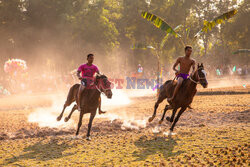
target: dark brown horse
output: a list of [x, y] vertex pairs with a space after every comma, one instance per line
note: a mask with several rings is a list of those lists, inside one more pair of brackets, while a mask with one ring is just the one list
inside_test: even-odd
[[[202, 88], [206, 88], [208, 84], [206, 77], [206, 73], [203, 65], [202, 62], [200, 66], [198, 63], [198, 67], [194, 74], [184, 81], [181, 86], [172, 102], [172, 103], [166, 105], [164, 109], [164, 112], [160, 121], [159, 122], [160, 125], [163, 121], [167, 110], [172, 109], [173, 109], [171, 118], [169, 117], [165, 118], [171, 123], [170, 131], [170, 135], [174, 129], [175, 125], [179, 119], [182, 113], [189, 107], [192, 102], [197, 90], [196, 88], [199, 83], [204, 87]], [[160, 91], [157, 102], [155, 103], [153, 116], [149, 118], [149, 122], [153, 121], [154, 117], [155, 119], [157, 109], [159, 105], [163, 100], [172, 96], [174, 89], [176, 85], [176, 81], [168, 80], [160, 87]], [[176, 111], [180, 108], [180, 110], [175, 118]]]
[[[81, 97], [81, 105], [82, 111], [81, 109], [80, 114], [76, 136], [79, 134], [79, 131], [82, 124], [82, 119], [84, 114], [89, 113], [90, 113], [90, 117], [88, 126], [87, 139], [90, 140], [90, 132], [92, 125], [93, 120], [96, 114], [96, 109], [97, 111], [98, 106], [100, 106], [100, 97], [101, 93], [104, 93], [108, 98], [112, 98], [111, 83], [105, 75], [99, 75], [101, 76], [97, 76], [94, 83], [88, 87], [84, 89], [83, 93]], [[65, 108], [75, 101], [76, 101], [78, 89], [79, 89], [80, 84], [74, 84], [70, 89], [65, 103], [63, 109], [61, 113], [57, 118], [58, 121], [60, 121], [63, 115]], [[67, 118], [66, 116], [64, 122], [66, 122], [70, 119], [73, 112], [77, 109], [77, 105], [75, 104]]]

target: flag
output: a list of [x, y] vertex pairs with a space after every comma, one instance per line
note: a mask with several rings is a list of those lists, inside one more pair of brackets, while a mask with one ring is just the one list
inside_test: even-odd
[[232, 71], [235, 72], [236, 70], [236, 66], [234, 66]]

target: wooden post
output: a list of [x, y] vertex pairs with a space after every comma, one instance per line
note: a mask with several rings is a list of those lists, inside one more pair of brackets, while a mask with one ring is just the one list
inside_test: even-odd
[[158, 66], [157, 69], [157, 97], [158, 97], [160, 92], [159, 88], [160, 84], [159, 86], [160, 82], [160, 67], [161, 69], [160, 64], [160, 58], [158, 52], [158, 50], [156, 54], [158, 55], [156, 55], [157, 59]]
[[160, 63], [158, 59], [158, 64], [157, 77], [157, 86], [158, 84], [157, 89], [157, 98], [159, 95], [159, 87], [160, 73]]

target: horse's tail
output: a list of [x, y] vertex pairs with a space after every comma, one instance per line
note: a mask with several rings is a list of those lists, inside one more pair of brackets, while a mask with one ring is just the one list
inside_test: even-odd
[[69, 105], [76, 100], [76, 97], [80, 84], [74, 84], [70, 89], [68, 93], [68, 94], [67, 98], [66, 103]]

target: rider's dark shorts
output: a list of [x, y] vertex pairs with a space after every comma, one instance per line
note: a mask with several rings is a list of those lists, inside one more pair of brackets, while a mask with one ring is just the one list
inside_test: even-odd
[[86, 87], [87, 87], [88, 82], [86, 78], [84, 78], [81, 80], [81, 84]]
[[184, 79], [184, 80], [188, 78], [189, 74], [185, 74], [181, 73], [178, 75], [177, 74], [177, 79], [180, 77]]

